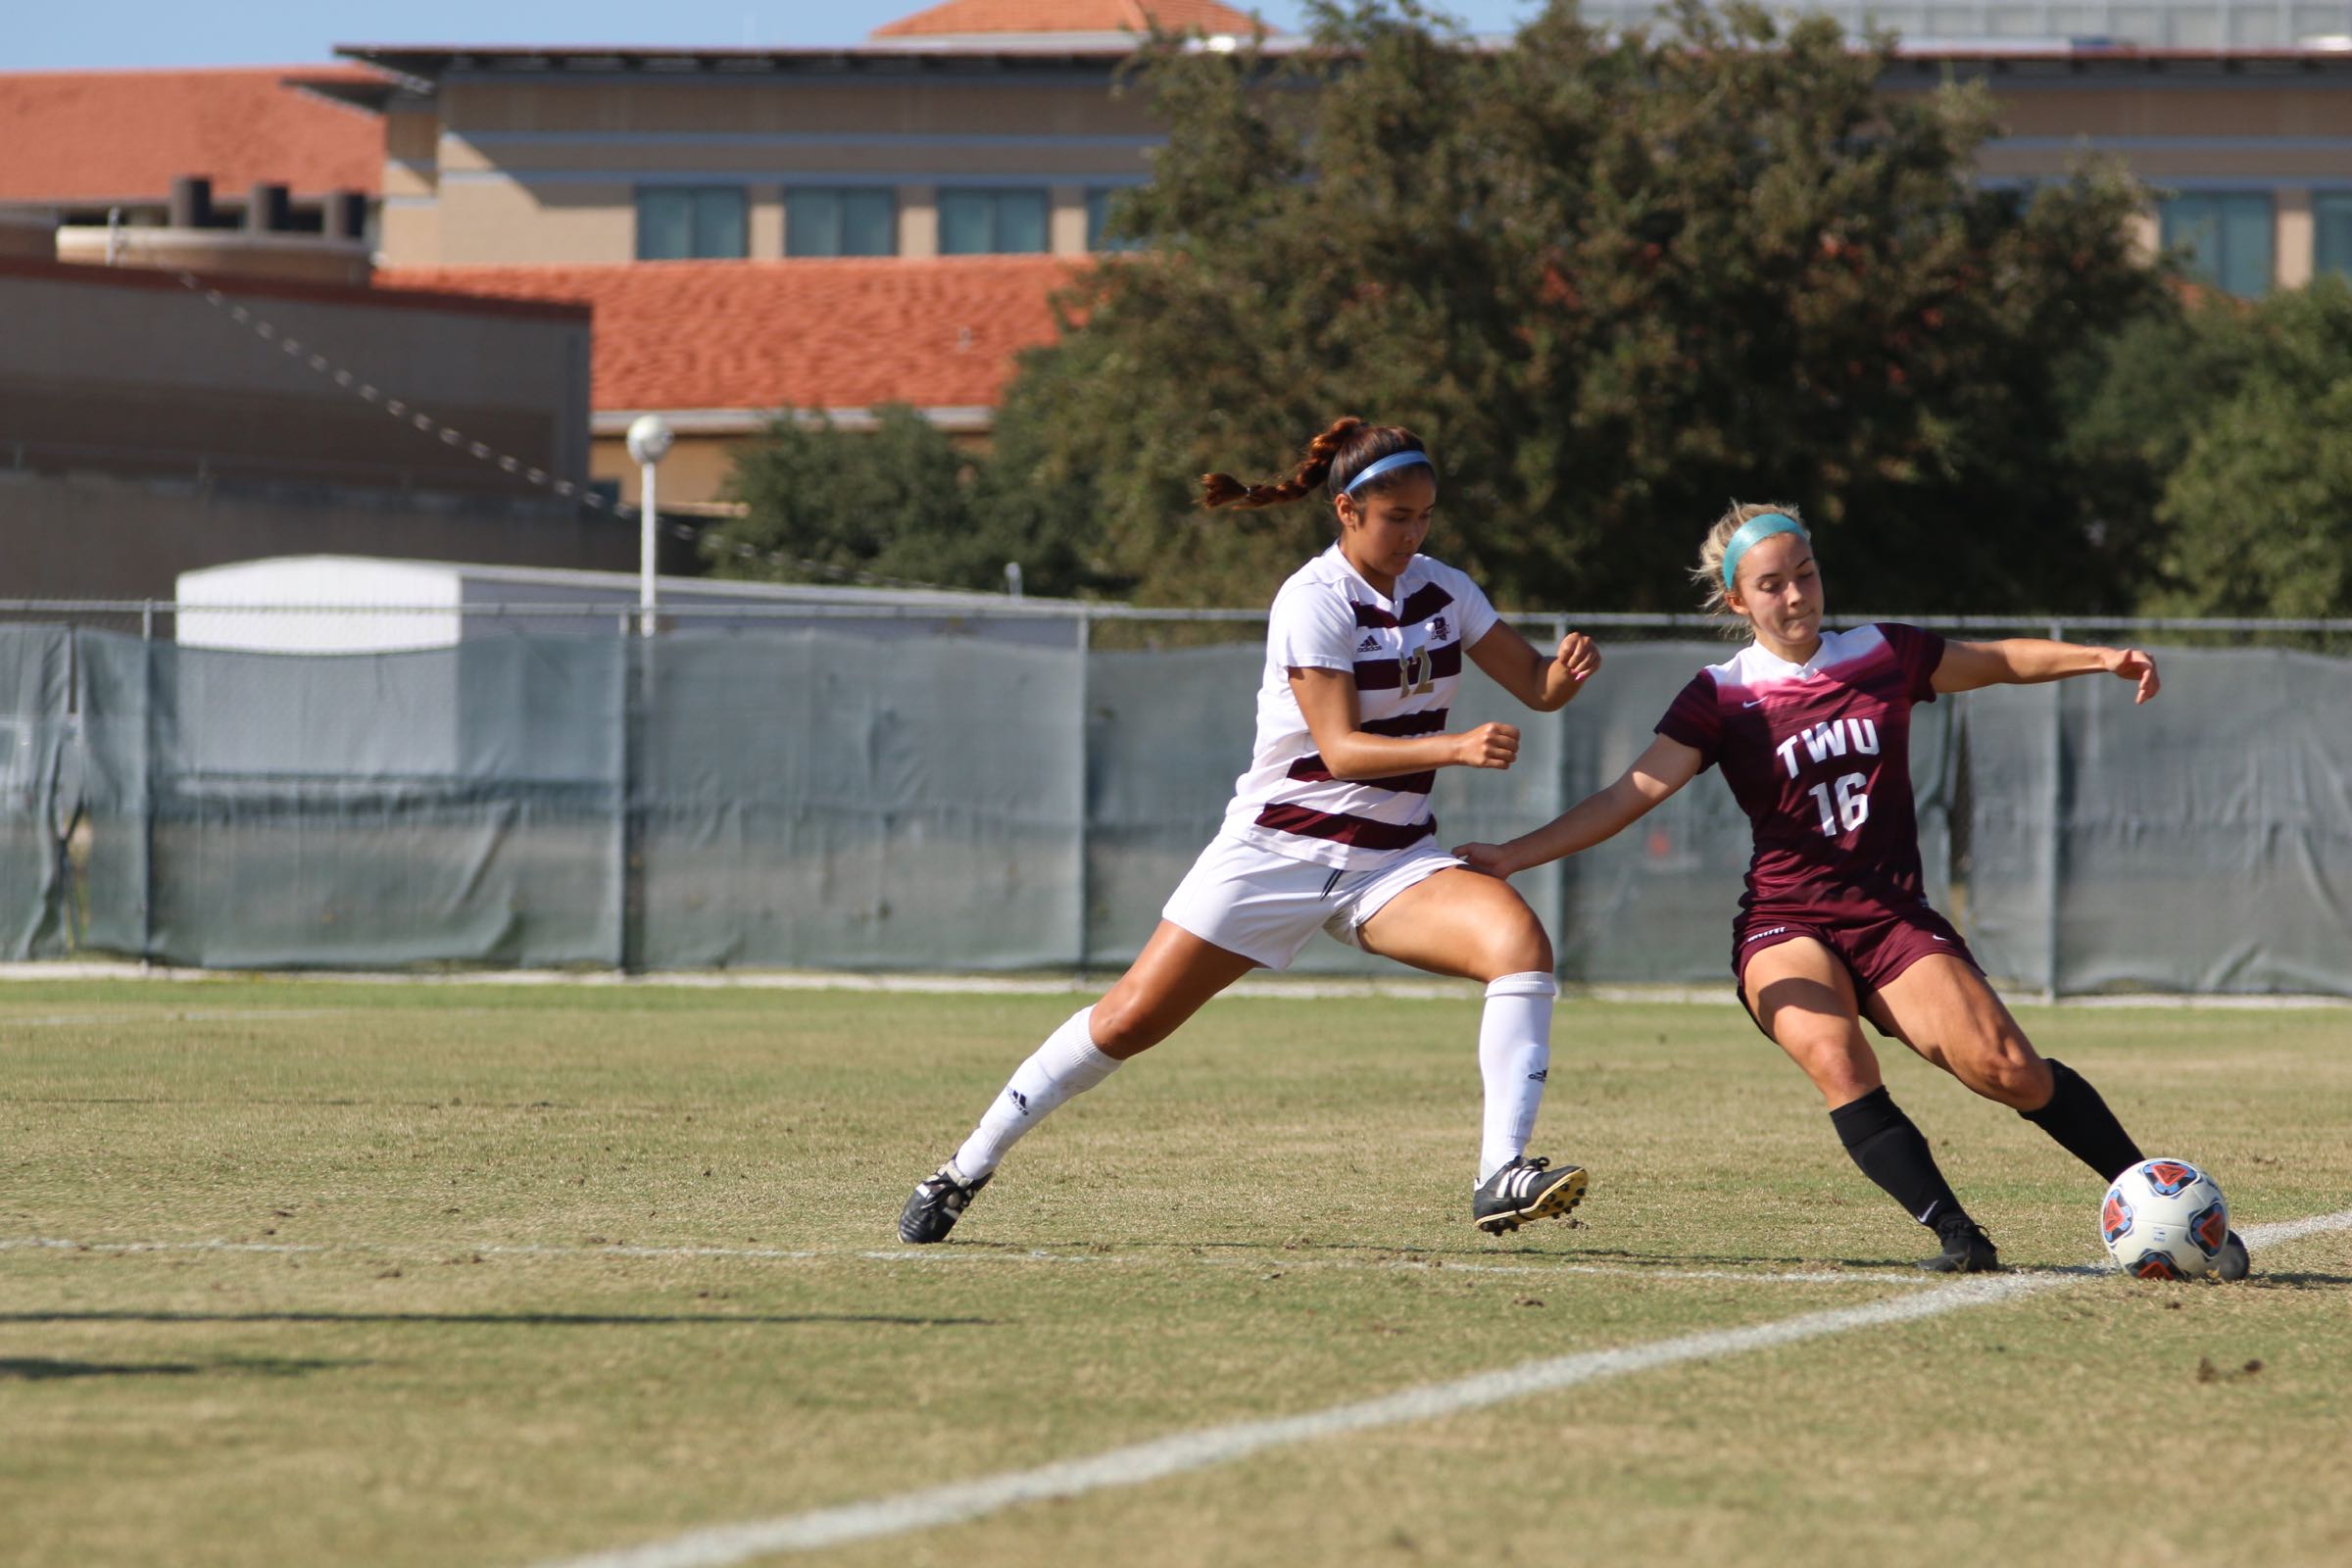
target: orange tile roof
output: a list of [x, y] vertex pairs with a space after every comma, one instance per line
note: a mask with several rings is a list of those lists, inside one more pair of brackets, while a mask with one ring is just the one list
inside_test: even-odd
[[374, 274], [378, 287], [480, 294], [514, 299], [585, 301], [594, 308], [591, 405], [596, 411], [681, 410], [862, 409], [891, 401], [926, 408], [995, 406], [1019, 349], [1050, 342], [1056, 331], [1048, 295], [1084, 264], [1074, 258], [1025, 257], [666, 262], [583, 266], [477, 266], [385, 270]]
[[257, 181], [278, 181], [305, 196], [345, 188], [378, 192], [384, 155], [383, 121], [376, 115], [298, 89], [288, 80], [381, 82], [381, 75], [359, 68], [337, 67], [0, 74], [0, 201], [81, 203], [162, 200], [178, 174], [210, 176], [216, 196], [240, 195]]
[[873, 29], [870, 37], [880, 38], [1001, 33], [1148, 32], [1155, 20], [1162, 28], [1249, 36], [1258, 25], [1251, 16], [1216, 0], [947, 0], [937, 5]]

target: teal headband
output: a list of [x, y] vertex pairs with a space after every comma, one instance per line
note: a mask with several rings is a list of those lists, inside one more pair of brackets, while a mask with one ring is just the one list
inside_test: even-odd
[[1740, 559], [1749, 548], [1771, 536], [1786, 533], [1806, 537], [1805, 530], [1793, 519], [1779, 513], [1765, 513], [1750, 518], [1738, 529], [1727, 543], [1723, 557], [1722, 575], [1726, 594], [1735, 590], [1737, 567]]
[[1381, 459], [1369, 465], [1355, 475], [1342, 489], [1341, 494], [1352, 494], [1359, 486], [1384, 473], [1405, 466], [1417, 465], [1435, 466], [1424, 451], [1403, 451]]

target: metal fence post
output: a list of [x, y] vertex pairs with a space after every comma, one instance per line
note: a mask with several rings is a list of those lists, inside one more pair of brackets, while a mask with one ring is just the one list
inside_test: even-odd
[[151, 599], [142, 605], [142, 690], [141, 803], [142, 828], [140, 936], [139, 954], [142, 969], [151, 967], [153, 959], [157, 878], [155, 864], [158, 776], [156, 754], [157, 656], [153, 638], [154, 603]]
[[[1570, 935], [1570, 890], [1574, 857], [1552, 862], [1555, 942], [1553, 970], [1555, 978], [1565, 975]], [[1549, 816], [1554, 819], [1567, 809], [1569, 803], [1568, 770], [1572, 754], [1568, 732], [1568, 708], [1551, 716], [1555, 753], [1550, 781]], [[1568, 615], [1557, 615], [1551, 625], [1553, 655], [1572, 629]]]
[[633, 694], [636, 688], [637, 640], [629, 635], [629, 616], [619, 617], [615, 664], [617, 724], [612, 832], [615, 915], [615, 946], [612, 964], [617, 973], [629, 973], [632, 952], [632, 861], [635, 845], [633, 801], [637, 760]]
[[[2055, 1003], [2060, 991], [2059, 886], [2062, 873], [2064, 787], [2063, 774], [2063, 683], [2052, 682], [2047, 688], [2049, 695], [2048, 742], [2049, 746], [2049, 781], [2047, 793], [2048, 838], [2044, 876], [2045, 966], [2044, 1003]], [[2051, 641], [2067, 640], [2064, 622], [2054, 618], [2047, 627]]]
[[1076, 782], [1075, 865], [1076, 922], [1075, 970], [1081, 975], [1087, 970], [1091, 950], [1091, 880], [1090, 873], [1092, 755], [1089, 716], [1091, 698], [1090, 664], [1092, 616], [1086, 609], [1079, 609], [1075, 622], [1076, 670], [1075, 687]]

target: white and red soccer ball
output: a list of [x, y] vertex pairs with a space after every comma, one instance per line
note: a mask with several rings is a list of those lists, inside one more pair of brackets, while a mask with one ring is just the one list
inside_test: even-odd
[[2123, 1271], [2140, 1278], [2177, 1280], [2206, 1277], [2215, 1271], [2230, 1230], [2227, 1201], [2213, 1178], [2185, 1160], [2160, 1158], [2143, 1161], [2120, 1174], [2108, 1190], [2100, 1205], [2099, 1228], [2103, 1243]]

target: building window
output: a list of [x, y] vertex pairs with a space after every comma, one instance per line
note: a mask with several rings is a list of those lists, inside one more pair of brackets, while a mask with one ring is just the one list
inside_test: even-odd
[[946, 255], [1043, 253], [1047, 251], [1048, 197], [1043, 189], [951, 189], [939, 193], [939, 250]]
[[1122, 194], [1119, 190], [1097, 188], [1088, 191], [1086, 199], [1087, 222], [1087, 249], [1093, 252], [1127, 252], [1145, 248], [1145, 241], [1132, 237], [1107, 238], [1105, 232], [1111, 208], [1115, 200]]
[[640, 188], [637, 194], [637, 257], [641, 260], [692, 259], [740, 259], [747, 255], [746, 200], [742, 187], [657, 186]]
[[2166, 248], [2185, 250], [2190, 274], [2240, 297], [2255, 297], [2269, 291], [2274, 277], [2274, 235], [2273, 197], [2265, 192], [2190, 192], [2163, 202], [2161, 216], [2161, 238]]
[[2352, 277], [2352, 191], [2318, 193], [2313, 198], [2314, 244], [2314, 274], [2329, 272]]
[[888, 187], [866, 188], [801, 188], [786, 190], [785, 254], [789, 257], [859, 257], [896, 255], [898, 250], [896, 193]]

